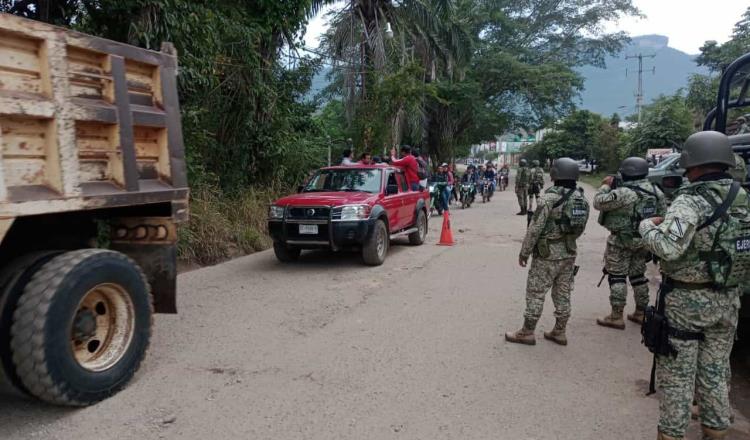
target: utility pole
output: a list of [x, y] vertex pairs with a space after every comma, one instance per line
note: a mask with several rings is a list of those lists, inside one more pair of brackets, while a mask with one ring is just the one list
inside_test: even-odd
[[[640, 124], [641, 120], [643, 103], [643, 58], [655, 58], [655, 55], [643, 55], [641, 52], [636, 55], [626, 56], [626, 60], [633, 59], [638, 59], [638, 82], [636, 96], [636, 106], [638, 114], [638, 121]], [[655, 73], [655, 67], [652, 68], [652, 73]], [[627, 70], [626, 73], [627, 76]]]

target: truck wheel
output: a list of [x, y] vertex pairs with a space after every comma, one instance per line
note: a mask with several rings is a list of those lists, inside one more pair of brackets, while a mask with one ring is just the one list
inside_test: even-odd
[[11, 350], [17, 374], [29, 393], [46, 402], [69, 406], [87, 406], [114, 395], [127, 384], [141, 364], [149, 344], [152, 325], [152, 299], [145, 276], [138, 266], [129, 258], [121, 253], [99, 249], [88, 249], [68, 252], [54, 258], [44, 265], [34, 274], [24, 290], [14, 314], [11, 330]]
[[362, 249], [362, 254], [365, 264], [375, 266], [382, 265], [385, 260], [389, 245], [389, 241], [388, 232], [384, 222], [381, 220], [377, 220], [374, 225], [372, 233], [368, 241], [364, 245]]
[[11, 336], [11, 327], [13, 320], [13, 315], [20, 297], [33, 274], [44, 264], [62, 252], [58, 251], [42, 251], [21, 256], [11, 261], [4, 266], [0, 275], [0, 326], [0, 392], [18, 392], [28, 395], [27, 391], [16, 373], [16, 369], [13, 363], [10, 344]]
[[273, 248], [276, 256], [279, 261], [285, 263], [293, 262], [298, 260], [301, 253], [301, 249], [297, 248], [291, 248], [282, 243], [274, 242]]
[[427, 233], [428, 229], [428, 225], [427, 218], [423, 210], [419, 209], [417, 216], [417, 220], [416, 224], [417, 230], [408, 236], [410, 244], [415, 245], [421, 245], [424, 243]]

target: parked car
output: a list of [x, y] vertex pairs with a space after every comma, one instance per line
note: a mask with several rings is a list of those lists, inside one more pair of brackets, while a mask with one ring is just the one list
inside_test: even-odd
[[648, 180], [660, 187], [669, 198], [673, 192], [682, 185], [683, 177], [685, 170], [680, 167], [679, 163], [680, 153], [673, 153], [663, 158], [661, 162], [649, 169]]
[[336, 251], [355, 248], [360, 250], [365, 263], [369, 265], [380, 265], [385, 261], [390, 241], [397, 237], [407, 237], [412, 245], [424, 244], [428, 229], [429, 191], [410, 191], [403, 173], [397, 168], [378, 165], [368, 166], [341, 166], [324, 168], [316, 172], [297, 194], [288, 196], [275, 201], [269, 208], [268, 228], [274, 243], [274, 252], [280, 262], [290, 262], [298, 259], [303, 249], [330, 249]]

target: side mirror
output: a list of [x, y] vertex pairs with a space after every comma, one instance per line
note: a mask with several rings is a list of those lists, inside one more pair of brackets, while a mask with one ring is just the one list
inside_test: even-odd
[[386, 186], [386, 195], [393, 195], [398, 194], [398, 185], [394, 184], [391, 184]]

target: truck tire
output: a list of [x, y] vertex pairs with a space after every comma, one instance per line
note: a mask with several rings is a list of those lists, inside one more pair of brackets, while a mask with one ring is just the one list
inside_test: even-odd
[[408, 236], [410, 244], [415, 245], [422, 245], [424, 242], [427, 235], [428, 225], [427, 218], [423, 210], [420, 209], [417, 214], [416, 224], [417, 230]]
[[297, 248], [291, 248], [282, 243], [274, 242], [273, 247], [275, 255], [280, 262], [287, 263], [297, 261], [299, 258], [301, 253], [301, 249]]
[[377, 220], [374, 225], [371, 235], [362, 248], [362, 256], [365, 264], [373, 266], [382, 265], [385, 260], [388, 251], [389, 243], [389, 238], [387, 229], [385, 223], [381, 220]]
[[68, 406], [87, 406], [112, 396], [127, 384], [139, 367], [146, 353], [151, 337], [153, 309], [149, 286], [143, 273], [136, 263], [122, 253], [101, 249], [87, 249], [68, 252], [54, 258], [42, 266], [31, 278], [18, 302], [11, 329], [11, 351], [17, 374], [30, 394], [49, 403]]
[[11, 327], [14, 312], [21, 294], [34, 273], [44, 264], [54, 257], [62, 253], [62, 251], [42, 251], [21, 256], [7, 263], [0, 272], [0, 393], [9, 393], [23, 395], [29, 395], [17, 374], [13, 363], [10, 344], [11, 336]]

